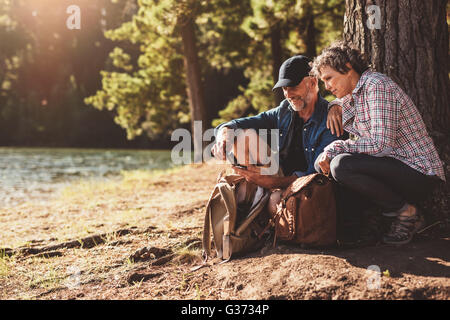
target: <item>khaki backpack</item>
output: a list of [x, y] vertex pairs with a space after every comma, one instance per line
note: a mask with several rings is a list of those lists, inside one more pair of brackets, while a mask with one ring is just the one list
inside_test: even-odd
[[336, 244], [336, 206], [333, 182], [327, 177], [322, 174], [316, 173], [296, 179], [282, 194], [281, 201], [277, 206], [277, 212], [271, 219], [269, 225], [275, 228], [274, 247], [277, 239], [306, 246], [328, 246]]
[[[205, 263], [211, 256], [211, 230], [216, 253], [217, 251], [217, 258], [227, 261], [233, 256], [246, 253], [257, 250], [263, 246], [266, 240], [261, 237], [268, 222], [270, 217], [265, 207], [270, 195], [268, 191], [254, 184], [247, 182], [244, 177], [234, 174], [220, 176], [207, 204], [204, 222], [203, 241], [203, 255]], [[236, 196], [237, 187], [242, 184], [245, 184], [246, 192], [244, 202], [237, 205]]]

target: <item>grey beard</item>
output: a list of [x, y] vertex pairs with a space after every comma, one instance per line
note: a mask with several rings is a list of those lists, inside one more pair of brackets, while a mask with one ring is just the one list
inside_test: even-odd
[[306, 105], [306, 101], [304, 99], [300, 99], [303, 103], [301, 107], [299, 107], [299, 108], [294, 105], [289, 99], [288, 101], [289, 103], [293, 110], [294, 109], [296, 111], [300, 111], [304, 109], [305, 109]]

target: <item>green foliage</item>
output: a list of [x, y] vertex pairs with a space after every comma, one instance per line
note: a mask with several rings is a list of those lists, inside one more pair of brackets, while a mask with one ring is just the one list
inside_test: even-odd
[[215, 119], [212, 124], [214, 127], [219, 125], [223, 120], [228, 121], [242, 116], [249, 107], [250, 105], [249, 101], [246, 99], [244, 95], [239, 95], [239, 96], [232, 100], [227, 106], [227, 107], [219, 112], [219, 115], [221, 119]]
[[317, 52], [321, 52], [326, 47], [334, 41], [342, 37], [345, 8], [345, 0], [315, 0], [312, 1], [314, 13], [318, 18], [315, 20], [318, 31], [317, 36]]
[[141, 0], [139, 4], [139, 10], [132, 20], [123, 24], [119, 28], [105, 32], [105, 36], [112, 40], [119, 41], [129, 40], [140, 47], [140, 54], [136, 61], [137, 69], [133, 68], [130, 55], [117, 46], [110, 55], [114, 66], [124, 72], [116, 72], [102, 71], [102, 89], [93, 96], [86, 98], [85, 102], [101, 110], [105, 108], [116, 113], [115, 122], [127, 130], [127, 135], [130, 140], [141, 134], [144, 129], [151, 138], [166, 136], [181, 122], [185, 121], [188, 110], [186, 98], [186, 90], [184, 82], [183, 62], [180, 50], [179, 37], [174, 34], [175, 22], [176, 18], [173, 14], [179, 10], [172, 1], [159, 1]]
[[[188, 103], [185, 62], [181, 32], [188, 21], [194, 21], [198, 53], [205, 89], [209, 118], [214, 120], [213, 125], [230, 119], [263, 111], [276, 106], [272, 89], [280, 62], [294, 54], [303, 54], [319, 50], [341, 34], [345, 0], [97, 0], [76, 0], [82, 11], [82, 30], [68, 30], [65, 25], [65, 10], [69, 2], [65, 1], [42, 0], [33, 2], [26, 0], [0, 0], [0, 127], [0, 144], [51, 142], [53, 144], [82, 145], [81, 138], [90, 140], [113, 140], [123, 136], [124, 131], [114, 124], [109, 118], [125, 130], [129, 139], [133, 139], [145, 133], [154, 141], [164, 141], [176, 127], [188, 127], [191, 119]], [[215, 86], [228, 86], [227, 90], [211, 90]], [[220, 82], [227, 75], [231, 75], [226, 82]], [[310, 30], [312, 18], [315, 33]], [[82, 108], [86, 104], [95, 108]], [[279, 46], [277, 55], [273, 52]]]
[[[91, 108], [84, 108], [83, 98], [95, 92], [100, 84], [100, 70], [105, 67], [105, 62], [111, 48], [108, 40], [104, 38], [102, 28], [114, 26], [127, 16], [123, 7], [132, 0], [121, 1], [120, 4], [112, 4], [110, 0], [79, 0], [75, 3], [80, 6], [82, 14], [81, 30], [71, 30], [66, 27], [66, 10], [70, 2], [47, 0], [34, 1], [22, 0], [0, 0], [0, 145], [80, 146], [113, 145], [118, 140], [125, 141], [124, 132], [112, 122], [107, 112], [100, 112]], [[126, 60], [120, 61], [116, 53], [116, 64], [125, 64]]]
[[249, 1], [235, 0], [215, 0], [213, 1], [208, 1], [208, 6], [203, 7], [202, 13], [196, 16], [196, 24], [199, 32], [198, 43], [199, 49], [205, 68], [213, 68], [221, 70], [226, 70], [232, 68], [244, 68], [251, 58], [248, 45], [252, 40], [247, 34], [243, 32], [240, 26], [244, 18], [251, 13], [251, 9]]
[[18, 79], [17, 72], [22, 64], [23, 56], [26, 46], [28, 36], [25, 31], [12, 16], [12, 3], [8, 0], [0, 0], [0, 37], [2, 45], [0, 47], [0, 97], [1, 95], [0, 101], [6, 102], [14, 89], [14, 86]]
[[[283, 60], [295, 54], [302, 54], [312, 56], [314, 52], [319, 51], [340, 36], [345, 5], [345, 0], [334, 0], [330, 1], [322, 0], [281, 0], [277, 1], [269, 0], [250, 0], [252, 10], [251, 14], [246, 17], [241, 25], [242, 30], [253, 40], [247, 45], [248, 55], [253, 58], [246, 64], [245, 76], [250, 80], [249, 86], [242, 90], [242, 95], [229, 103], [223, 112], [219, 112], [219, 118], [213, 121], [213, 125], [242, 116], [250, 110], [261, 112], [274, 107], [273, 93], [271, 89], [277, 79], [274, 79], [274, 69], [271, 41], [279, 41], [281, 48]], [[311, 36], [313, 48], [308, 48], [306, 38]], [[272, 39], [275, 30], [279, 31], [279, 39]], [[307, 28], [313, 16], [314, 29]]]
[[145, 131], [151, 138], [166, 137], [176, 128], [189, 122], [190, 117], [186, 92], [186, 80], [182, 42], [180, 31], [187, 19], [195, 19], [199, 41], [198, 45], [203, 72], [213, 69], [226, 69], [242, 66], [247, 58], [245, 46], [235, 46], [234, 44], [250, 40], [239, 28], [242, 15], [242, 8], [239, 1], [233, 0], [199, 1], [140, 0], [138, 13], [120, 27], [106, 32], [105, 36], [114, 41], [128, 41], [140, 47], [140, 53], [136, 60], [137, 69], [133, 69], [130, 63], [130, 56], [117, 47], [110, 56], [113, 60], [113, 65], [123, 72], [102, 72], [102, 89], [84, 101], [99, 109], [115, 110], [116, 114], [115, 121], [127, 130], [128, 138], [132, 139]]
[[132, 71], [133, 67], [130, 63], [131, 59], [130, 55], [124, 52], [122, 48], [116, 47], [109, 55], [113, 62], [112, 62], [115, 67], [119, 69], [121, 69], [128, 72]]

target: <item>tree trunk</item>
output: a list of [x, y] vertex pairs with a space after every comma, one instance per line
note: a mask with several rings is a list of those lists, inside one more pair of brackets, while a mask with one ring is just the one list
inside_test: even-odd
[[[281, 29], [279, 23], [278, 23], [271, 27], [270, 37], [271, 41], [272, 65], [272, 72], [274, 84], [278, 81], [279, 69], [282, 63], [282, 57], [281, 34]], [[285, 98], [281, 89], [276, 89], [274, 92], [275, 97], [274, 97], [276, 105], [278, 105]]]
[[[207, 118], [207, 114], [204, 99], [204, 94], [197, 48], [196, 44], [195, 27], [193, 19], [189, 17], [190, 18], [182, 19], [183, 23], [181, 27], [181, 33], [184, 50], [184, 60], [187, 82], [187, 90], [191, 115], [192, 131], [194, 139], [194, 162], [201, 162], [204, 143], [201, 138], [205, 129], [208, 125]], [[194, 126], [195, 121], [201, 121], [201, 126]], [[202, 132], [198, 132], [199, 129]]]
[[[399, 84], [412, 99], [418, 108], [434, 141], [444, 165], [447, 179], [449, 179], [450, 157], [450, 120], [449, 97], [448, 64], [448, 27], [446, 21], [446, 0], [428, 0], [424, 1], [406, 0], [346, 0], [346, 10], [344, 20], [344, 40], [351, 42], [366, 54], [374, 70], [386, 74]], [[450, 189], [446, 183], [436, 190], [431, 200], [424, 204], [428, 212], [438, 215], [441, 219], [450, 217]], [[378, 6], [379, 10], [375, 7], [369, 7], [373, 5]]]
[[310, 1], [306, 1], [304, 6], [305, 14], [305, 18], [307, 19], [304, 39], [304, 43], [306, 47], [305, 55], [312, 59], [317, 55], [316, 46], [317, 46], [316, 39], [316, 35], [317, 31], [315, 27], [313, 7]]

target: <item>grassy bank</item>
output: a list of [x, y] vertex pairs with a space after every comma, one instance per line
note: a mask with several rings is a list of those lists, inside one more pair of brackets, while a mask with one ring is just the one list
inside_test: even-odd
[[[64, 241], [71, 239], [83, 237], [93, 233], [102, 233], [125, 227], [142, 227], [147, 225], [162, 226], [167, 228], [176, 227], [177, 222], [170, 219], [170, 211], [180, 206], [185, 206], [194, 201], [204, 200], [207, 195], [207, 190], [201, 190], [201, 179], [199, 184], [192, 180], [191, 174], [195, 167], [188, 166], [156, 171], [134, 171], [122, 172], [122, 179], [110, 181], [82, 181], [74, 183], [62, 190], [54, 200], [43, 203], [27, 203], [11, 208], [0, 209], [0, 223], [3, 227], [0, 239], [0, 247], [16, 248], [41, 241]], [[192, 188], [192, 193], [188, 198], [185, 193], [188, 188]], [[200, 179], [208, 175], [202, 174], [197, 175]], [[190, 224], [188, 220], [182, 224]]]
[[[2, 230], [0, 240], [0, 288], [0, 298], [27, 298], [38, 297], [42, 291], [50, 291], [63, 287], [77, 278], [93, 277], [100, 280], [111, 265], [122, 272], [133, 269], [135, 261], [142, 258], [136, 252], [158, 242], [160, 247], [170, 247], [170, 253], [180, 262], [190, 262], [200, 255], [198, 243], [201, 230], [199, 223], [203, 214], [202, 209], [210, 193], [218, 168], [206, 165], [200, 166], [193, 165], [166, 170], [152, 171], [134, 171], [122, 172], [122, 178], [114, 181], [83, 181], [72, 184], [61, 191], [54, 200], [43, 203], [26, 203], [13, 208], [0, 209], [0, 223]], [[197, 240], [196, 246], [188, 246], [194, 242], [185, 243], [191, 236]], [[54, 246], [55, 250], [42, 250]], [[89, 246], [88, 250], [81, 250]], [[19, 286], [15, 282], [24, 284]]]

